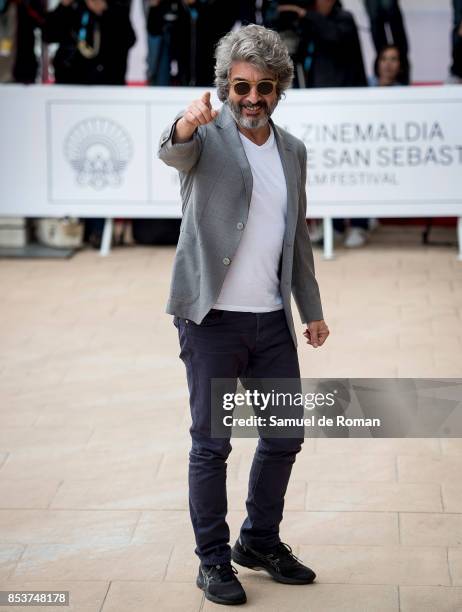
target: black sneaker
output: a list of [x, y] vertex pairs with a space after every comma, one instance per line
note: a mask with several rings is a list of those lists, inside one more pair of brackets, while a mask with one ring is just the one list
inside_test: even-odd
[[232, 560], [239, 565], [256, 570], [264, 570], [269, 573], [272, 578], [279, 582], [287, 584], [310, 584], [315, 580], [316, 576], [315, 572], [301, 563], [299, 559], [292, 553], [292, 549], [286, 544], [281, 542], [275, 547], [267, 553], [259, 552], [242, 543], [241, 539], [239, 538], [232, 549]]
[[230, 563], [224, 563], [215, 565], [200, 565], [199, 572], [196, 582], [197, 586], [204, 591], [206, 598], [215, 603], [229, 605], [236, 605], [245, 603], [247, 600], [245, 592], [240, 582], [236, 577], [237, 571]]

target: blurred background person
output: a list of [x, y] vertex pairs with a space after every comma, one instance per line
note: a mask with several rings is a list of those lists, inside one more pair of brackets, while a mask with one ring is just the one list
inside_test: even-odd
[[409, 84], [410, 78], [410, 67], [408, 57], [409, 48], [407, 35], [404, 20], [400, 8], [398, 0], [364, 0], [364, 4], [369, 17], [371, 34], [377, 55], [387, 44], [393, 44], [398, 47], [401, 55], [401, 61], [404, 78], [404, 85]]
[[[214, 48], [221, 36], [228, 32], [239, 18], [241, 7], [240, 3], [227, 0], [151, 0], [147, 18], [148, 42], [148, 81], [150, 85], [211, 86], [214, 80], [213, 61]], [[245, 5], [246, 15], [252, 15], [251, 7]]]
[[12, 57], [13, 53], [14, 25], [14, 8], [10, 0], [0, 0], [0, 83], [9, 82], [12, 80]]
[[180, 2], [174, 2], [170, 0], [150, 0], [149, 8], [147, 18], [148, 44], [148, 64], [147, 79], [149, 85], [158, 86], [169, 86], [171, 83], [171, 65], [174, 58], [174, 52], [176, 47], [180, 41], [176, 37], [180, 15]]
[[304, 48], [302, 44], [302, 19], [309, 7], [313, 5], [313, 0], [301, 0], [292, 4], [286, 2], [275, 0], [270, 0], [263, 8], [264, 21], [265, 25], [278, 32], [287, 49], [294, 64], [295, 71], [293, 85], [296, 88], [305, 87], [305, 78], [303, 72], [303, 66]]
[[[278, 3], [278, 13], [296, 12], [298, 19], [298, 26], [300, 34], [300, 41], [297, 55], [298, 63], [302, 65], [302, 72], [300, 78], [300, 86], [315, 88], [336, 87], [364, 87], [368, 85], [357, 27], [353, 15], [348, 11], [344, 10], [339, 0], [315, 0], [311, 2], [292, 4]], [[347, 221], [343, 219], [333, 219], [335, 236], [342, 239], [347, 248], [359, 247], [366, 244], [369, 226], [369, 219], [360, 218]], [[320, 245], [324, 242], [321, 224], [311, 224], [310, 229], [313, 243]]]
[[[298, 49], [296, 53], [298, 62], [302, 63], [303, 71], [300, 86], [305, 87], [358, 87], [367, 85], [367, 81], [357, 27], [352, 13], [343, 9], [340, 0], [309, 0], [295, 3], [278, 2], [276, 9], [282, 21], [285, 17], [287, 23], [295, 23], [299, 37]], [[291, 19], [295, 13], [296, 20]]]
[[265, 13], [272, 0], [237, 0], [238, 8], [238, 23], [241, 25], [245, 25], [253, 23], [260, 25], [265, 24]]
[[449, 82], [456, 83], [462, 83], [462, 0], [453, 0], [453, 20], [452, 43], [452, 62], [450, 70], [450, 77]]
[[397, 86], [406, 84], [406, 76], [402, 64], [400, 51], [398, 47], [394, 45], [386, 45], [378, 54], [375, 60], [373, 70], [374, 74], [369, 81], [370, 86]]
[[130, 8], [129, 3], [116, 0], [62, 0], [55, 10], [46, 13], [43, 29], [44, 40], [49, 43], [55, 42], [59, 44], [53, 60], [55, 83], [62, 84], [103, 85], [125, 85], [125, 77], [129, 49], [134, 45], [136, 38], [129, 16]]
[[[52, 11], [46, 13], [43, 29], [43, 38], [47, 43], [57, 42], [59, 46], [53, 59], [55, 82], [59, 84], [100, 85], [125, 85], [128, 52], [137, 39], [130, 21], [130, 3], [116, 0], [61, 0], [60, 4]], [[101, 247], [104, 219], [98, 218], [82, 219], [85, 223], [84, 240], [96, 248]]]
[[178, 23], [178, 41], [176, 50], [178, 59], [179, 85], [202, 86], [211, 86], [214, 82], [214, 49], [220, 38], [232, 29], [239, 16], [240, 10], [239, 2], [227, 0], [185, 0], [181, 1], [182, 9], [182, 18]]
[[16, 21], [15, 44], [15, 54], [12, 75], [15, 82], [26, 84], [31, 84], [36, 82], [40, 63], [37, 57], [36, 50], [37, 35], [45, 20], [46, 0], [16, 0]]

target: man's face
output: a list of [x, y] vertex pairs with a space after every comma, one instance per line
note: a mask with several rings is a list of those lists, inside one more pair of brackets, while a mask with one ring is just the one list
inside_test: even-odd
[[[276, 107], [278, 102], [276, 87], [267, 95], [260, 94], [257, 90], [257, 82], [265, 79], [274, 80], [274, 75], [268, 72], [263, 72], [253, 65], [246, 62], [235, 62], [232, 66], [229, 80], [230, 84], [228, 99], [228, 104], [233, 115], [239, 126], [248, 129], [257, 129], [265, 126], [268, 122], [269, 118]], [[233, 82], [238, 80], [251, 81], [251, 89], [246, 95], [239, 95], [234, 91]]]

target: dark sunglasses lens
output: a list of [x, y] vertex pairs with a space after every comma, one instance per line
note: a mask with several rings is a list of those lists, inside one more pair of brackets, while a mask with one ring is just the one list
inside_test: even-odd
[[272, 93], [274, 86], [272, 82], [270, 81], [263, 81], [257, 84], [257, 90], [260, 95], [268, 95]]
[[234, 90], [236, 94], [240, 96], [248, 94], [250, 91], [250, 84], [245, 82], [239, 82], [234, 85]]

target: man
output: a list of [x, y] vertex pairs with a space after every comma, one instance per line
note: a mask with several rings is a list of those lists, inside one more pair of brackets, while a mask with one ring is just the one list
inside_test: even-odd
[[292, 290], [303, 321], [308, 324], [304, 335], [314, 348], [323, 345], [329, 333], [323, 318], [306, 221], [306, 151], [303, 143], [274, 124], [269, 118], [293, 77], [293, 64], [278, 34], [261, 26], [249, 25], [222, 38], [216, 49], [215, 79], [219, 99], [224, 103], [219, 113], [211, 108], [209, 91], [189, 105], [161, 135], [159, 157], [180, 172], [183, 219], [174, 265], [171, 289], [166, 311], [174, 315], [190, 392], [192, 446], [189, 459], [189, 502], [200, 565], [197, 583], [209, 600], [223, 604], [245, 603], [246, 595], [229, 561], [255, 569], [264, 568], [275, 580], [289, 584], [308, 584], [316, 578], [312, 570], [304, 566], [278, 538], [285, 494], [295, 456], [301, 449], [303, 437], [281, 438], [260, 437], [250, 473], [247, 516], [232, 552], [229, 546], [229, 529], [226, 522], [226, 460], [231, 450], [229, 439], [211, 436], [211, 379], [216, 378], [233, 380], [250, 377], [292, 379], [300, 376], [290, 299]]

